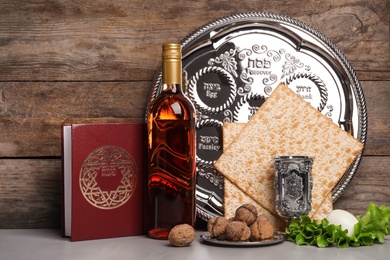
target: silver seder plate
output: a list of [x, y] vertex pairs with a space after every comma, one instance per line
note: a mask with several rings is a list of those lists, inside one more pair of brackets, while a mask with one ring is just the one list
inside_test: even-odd
[[[187, 80], [185, 92], [194, 104], [197, 111], [197, 188], [196, 192], [197, 208], [197, 216], [206, 221], [215, 216], [223, 215], [223, 175], [214, 169], [213, 165], [222, 153], [222, 126], [224, 122], [247, 122], [281, 81], [341, 128], [365, 143], [367, 131], [367, 110], [362, 89], [353, 69], [342, 52], [327, 38], [315, 29], [295, 19], [271, 13], [242, 13], [221, 18], [203, 26], [189, 35], [182, 41], [183, 65]], [[357, 159], [332, 191], [333, 201], [339, 197], [350, 181], [359, 165], [362, 153]], [[161, 78], [161, 71], [155, 78], [152, 86], [149, 103], [158, 95]]]

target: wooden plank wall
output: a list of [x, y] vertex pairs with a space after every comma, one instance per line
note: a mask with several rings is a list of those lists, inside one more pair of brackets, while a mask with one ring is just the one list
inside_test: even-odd
[[364, 1], [360, 0], [291, 0], [287, 1], [269, 0], [214, 1], [204, 0], [185, 1], [179, 0], [120, 0], [114, 1], [92, 0], [77, 1], [71, 0], [2, 0], [0, 4], [0, 228], [60, 228], [61, 187], [60, 124], [67, 119], [84, 120], [143, 121], [144, 111], [153, 77], [160, 67], [161, 45], [165, 42], [179, 42], [192, 31], [217, 18], [239, 12], [271, 12], [296, 18], [314, 27], [331, 39], [344, 52], [354, 68], [362, 85], [367, 103], [369, 122], [367, 144], [361, 164], [347, 189], [336, 203], [335, 207], [347, 209], [356, 214], [363, 214], [370, 201], [390, 205], [390, 104], [389, 9], [389, 2], [385, 0]]

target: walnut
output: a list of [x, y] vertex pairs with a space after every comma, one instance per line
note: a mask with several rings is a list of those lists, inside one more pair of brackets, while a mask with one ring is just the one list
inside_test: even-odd
[[268, 239], [272, 237], [274, 233], [274, 229], [272, 224], [267, 216], [266, 216], [262, 214], [260, 215], [259, 215], [256, 221], [250, 226], [251, 234], [251, 239], [255, 241], [258, 241]]
[[252, 204], [248, 203], [247, 203], [241, 206], [236, 210], [234, 220], [238, 221], [242, 221], [246, 223], [249, 226], [255, 222], [257, 218], [258, 214], [257, 208]]
[[234, 217], [232, 217], [227, 220], [230, 222], [234, 221]]
[[220, 240], [224, 240], [226, 237], [226, 228], [230, 221], [224, 217], [214, 217], [209, 220], [207, 225], [207, 229], [211, 236], [216, 238]]
[[174, 246], [181, 247], [187, 246], [191, 244], [195, 237], [195, 231], [193, 227], [187, 224], [180, 224], [172, 228], [168, 236], [168, 239], [170, 243]]
[[250, 238], [251, 234], [250, 228], [249, 228], [245, 222], [239, 221], [233, 221], [229, 223], [226, 229], [226, 236], [227, 240], [234, 241], [246, 241]]

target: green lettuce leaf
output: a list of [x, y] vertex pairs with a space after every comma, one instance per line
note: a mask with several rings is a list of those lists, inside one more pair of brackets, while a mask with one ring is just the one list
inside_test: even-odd
[[358, 222], [354, 227], [354, 234], [351, 238], [347, 234], [347, 230], [342, 230], [342, 227], [331, 224], [329, 222], [326, 218], [319, 223], [315, 220], [312, 221], [308, 216], [303, 216], [298, 220], [292, 220], [286, 230], [286, 236], [288, 240], [294, 242], [298, 245], [314, 245], [323, 248], [323, 247], [334, 246], [341, 248], [363, 246], [369, 246], [375, 243], [384, 243], [384, 239], [386, 235], [390, 235], [390, 228], [389, 224], [390, 212], [390, 207], [385, 206], [383, 205], [379, 207], [374, 203], [371, 203], [367, 209], [366, 214], [362, 217], [357, 216]]

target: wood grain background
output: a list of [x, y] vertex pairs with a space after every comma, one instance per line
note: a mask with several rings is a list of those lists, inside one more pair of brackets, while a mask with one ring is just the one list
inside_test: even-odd
[[368, 111], [368, 137], [363, 158], [357, 172], [345, 192], [335, 203], [335, 207], [349, 210], [355, 214], [363, 214], [369, 203], [374, 202], [390, 206], [390, 89], [389, 18], [390, 8], [388, 0], [309, 0], [269, 1], [249, 0], [233, 1], [219, 0], [215, 1], [201, 0], [192, 1], [162, 0], [119, 0], [115, 1], [91, 0], [78, 1], [66, 0], [1, 0], [0, 5], [0, 228], [60, 228], [61, 189], [60, 124], [69, 119], [77, 120], [142, 121], [149, 92], [153, 78], [160, 68], [161, 45], [166, 42], [178, 42], [201, 26], [223, 16], [241, 12], [271, 12], [295, 18], [312, 26], [328, 37], [344, 52], [357, 74], [364, 92]]

